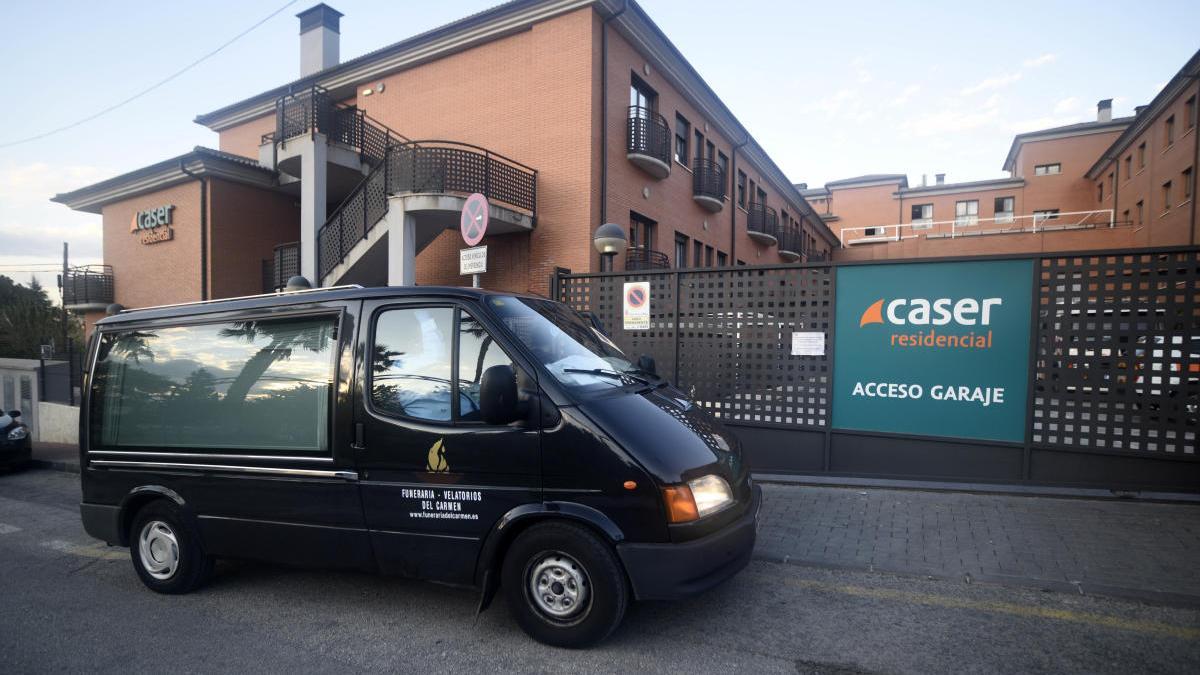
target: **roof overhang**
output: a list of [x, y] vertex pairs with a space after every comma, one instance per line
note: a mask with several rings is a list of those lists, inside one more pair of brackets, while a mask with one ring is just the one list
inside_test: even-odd
[[946, 195], [995, 190], [1019, 189], [1025, 186], [1025, 180], [1021, 178], [1006, 178], [993, 180], [977, 181], [898, 189], [893, 196], [901, 198]]
[[277, 184], [277, 173], [250, 160], [198, 146], [193, 151], [71, 192], [56, 194], [51, 201], [63, 204], [74, 210], [99, 214], [105, 205], [160, 190], [204, 176], [213, 177], [266, 188], [274, 188]]

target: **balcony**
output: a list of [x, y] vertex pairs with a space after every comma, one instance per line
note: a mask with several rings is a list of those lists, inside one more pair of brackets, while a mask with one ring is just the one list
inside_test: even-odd
[[65, 309], [76, 312], [97, 311], [106, 309], [114, 300], [114, 288], [112, 268], [108, 265], [87, 265], [70, 268], [62, 280], [63, 303]]
[[283, 289], [291, 277], [300, 275], [299, 242], [277, 245], [274, 249], [272, 258], [262, 260], [263, 293], [277, 292]]
[[772, 207], [756, 202], [751, 202], [748, 209], [747, 228], [749, 236], [757, 242], [768, 246], [778, 244], [779, 235], [778, 214]]
[[798, 229], [788, 228], [781, 231], [778, 238], [778, 254], [783, 258], [791, 262], [795, 262], [801, 259], [803, 255], [803, 233]]
[[669, 269], [671, 265], [668, 256], [662, 252], [640, 247], [631, 247], [626, 250], [625, 265], [626, 271]]
[[627, 129], [627, 158], [647, 173], [659, 179], [669, 177], [671, 170], [671, 150], [672, 136], [665, 118], [652, 110], [639, 106], [630, 106]]
[[726, 179], [725, 172], [718, 163], [710, 159], [695, 158], [693, 162], [693, 199], [702, 207], [711, 212], [715, 213], [722, 210], [726, 194]]
[[841, 228], [839, 235], [842, 247], [882, 244], [917, 239], [935, 240], [998, 235], [1045, 234], [1057, 232], [1120, 227], [1129, 224], [1116, 222], [1112, 209], [1058, 213], [1049, 216], [1036, 213], [1031, 215], [1015, 215], [1011, 212], [999, 212], [992, 218], [981, 218], [977, 215], [957, 216], [954, 220], [936, 221], [929, 219], [918, 219], [908, 223], [849, 227]]

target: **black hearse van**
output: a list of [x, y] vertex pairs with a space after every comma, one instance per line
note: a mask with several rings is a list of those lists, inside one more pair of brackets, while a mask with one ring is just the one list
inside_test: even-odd
[[81, 416], [82, 520], [89, 535], [129, 548], [136, 573], [149, 589], [180, 594], [203, 584], [218, 557], [259, 559], [294, 565], [354, 568], [477, 587], [482, 610], [501, 587], [518, 623], [538, 641], [578, 647], [601, 641], [618, 625], [631, 599], [672, 599], [703, 592], [746, 566], [753, 548], [760, 499], [734, 438], [663, 379], [639, 369], [600, 331], [567, 306], [541, 298], [460, 288], [360, 288], [356, 285], [122, 312], [99, 320], [92, 340]]

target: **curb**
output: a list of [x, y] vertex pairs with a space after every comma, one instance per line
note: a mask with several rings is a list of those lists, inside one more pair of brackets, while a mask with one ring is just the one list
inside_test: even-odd
[[1084, 582], [1073, 582], [1001, 575], [950, 575], [943, 573], [896, 569], [871, 565], [864, 566], [801, 560], [786, 555], [756, 550], [751, 559], [765, 562], [828, 570], [876, 573], [908, 578], [940, 579], [968, 584], [983, 583], [997, 586], [1018, 587], [1046, 592], [1055, 592], [1073, 595], [1134, 601], [1150, 605], [1165, 606], [1188, 609], [1200, 609], [1200, 596], [1145, 589], [1109, 586]]

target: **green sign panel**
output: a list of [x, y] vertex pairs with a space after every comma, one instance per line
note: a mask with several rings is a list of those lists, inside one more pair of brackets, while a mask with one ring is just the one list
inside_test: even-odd
[[1033, 260], [866, 265], [837, 267], [837, 300], [834, 365], [833, 428], [1020, 442], [1025, 438], [1033, 268]]

